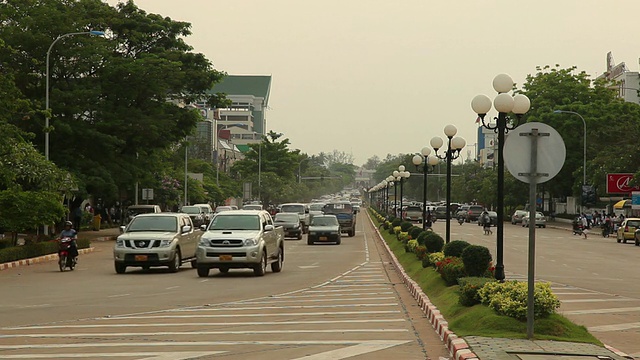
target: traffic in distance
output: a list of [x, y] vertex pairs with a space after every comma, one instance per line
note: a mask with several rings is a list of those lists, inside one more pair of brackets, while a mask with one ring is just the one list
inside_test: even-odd
[[113, 248], [115, 273], [122, 274], [129, 268], [141, 268], [146, 271], [153, 267], [165, 267], [176, 273], [182, 265], [188, 263], [197, 270], [198, 277], [207, 277], [213, 268], [225, 274], [232, 269], [252, 269], [255, 276], [263, 276], [269, 268], [275, 273], [282, 271], [286, 251], [284, 238], [300, 240], [306, 235], [307, 244], [326, 243], [341, 245], [343, 232], [350, 237], [356, 236], [357, 214], [362, 204], [360, 193], [356, 191], [324, 196], [309, 203], [288, 203], [266, 207], [258, 203], [248, 203], [239, 208], [232, 206], [219, 206], [214, 209], [208, 204], [198, 204], [183, 206], [177, 213], [161, 212], [158, 205], [135, 205], [128, 208], [127, 215], [128, 223], [120, 227], [120, 233]]

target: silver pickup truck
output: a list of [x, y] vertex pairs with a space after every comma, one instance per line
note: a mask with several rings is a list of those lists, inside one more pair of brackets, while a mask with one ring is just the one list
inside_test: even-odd
[[167, 266], [173, 272], [177, 272], [183, 262], [191, 261], [191, 265], [195, 268], [195, 254], [199, 238], [202, 233], [199, 229], [195, 229], [188, 214], [168, 213], [137, 214], [126, 227], [121, 227], [122, 234], [118, 236], [114, 248], [114, 261], [115, 269], [118, 274], [125, 273], [127, 267], [141, 267], [145, 269], [158, 266]]
[[207, 277], [211, 268], [217, 268], [222, 273], [226, 273], [233, 268], [251, 268], [256, 276], [263, 276], [269, 263], [273, 272], [281, 272], [284, 259], [284, 229], [280, 226], [275, 226], [269, 213], [263, 210], [238, 210], [221, 212], [216, 215], [208, 226], [203, 226], [204, 233], [200, 240], [197, 251], [197, 268], [198, 276]]

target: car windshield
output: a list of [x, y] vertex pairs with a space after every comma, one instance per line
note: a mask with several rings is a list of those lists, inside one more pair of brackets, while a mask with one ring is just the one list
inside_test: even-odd
[[331, 216], [332, 217], [314, 217], [311, 222], [312, 227], [313, 226], [329, 226], [338, 225], [338, 221], [335, 217]]
[[304, 214], [305, 212], [305, 210], [304, 205], [283, 205], [281, 208], [281, 212], [292, 213]]
[[128, 227], [127, 232], [153, 231], [166, 232], [177, 232], [177, 221], [175, 217], [171, 216], [144, 216], [142, 217], [135, 217], [132, 221]]
[[279, 213], [275, 215], [275, 219], [273, 219], [277, 222], [295, 222], [299, 221], [299, 218], [297, 214], [289, 213]]
[[325, 205], [324, 203], [315, 203], [310, 205], [310, 211], [322, 211], [322, 210]]
[[351, 213], [353, 212], [351, 204], [343, 203], [336, 203], [334, 204], [327, 204], [322, 210], [326, 213], [338, 214], [336, 213]]
[[209, 208], [207, 207], [200, 207], [200, 209], [202, 213], [206, 213], [207, 214], [211, 212]]
[[262, 205], [247, 205], [243, 206], [244, 211], [245, 210], [262, 210]]
[[181, 208], [181, 212], [189, 214], [199, 214], [202, 212], [200, 207], [194, 206], [184, 206]]
[[259, 216], [255, 215], [241, 215], [225, 216], [217, 215], [212, 221], [209, 226], [208, 230], [259, 230], [260, 228]]

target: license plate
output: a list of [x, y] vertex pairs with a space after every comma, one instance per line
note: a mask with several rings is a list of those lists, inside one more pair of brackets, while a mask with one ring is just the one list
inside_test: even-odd
[[319, 239], [321, 241], [326, 241], [329, 239], [325, 236], [320, 236]]
[[220, 255], [219, 258], [222, 261], [228, 261], [232, 260], [232, 255]]
[[148, 259], [147, 255], [135, 255], [135, 261], [147, 261]]

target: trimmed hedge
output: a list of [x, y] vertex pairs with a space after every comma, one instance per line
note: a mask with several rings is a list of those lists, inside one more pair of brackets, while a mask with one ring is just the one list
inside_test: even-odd
[[441, 252], [445, 243], [443, 238], [438, 234], [432, 231], [428, 231], [424, 239], [424, 243], [429, 253], [434, 253]]
[[[48, 241], [44, 242], [40, 242], [28, 245], [8, 247], [0, 250], [0, 263], [3, 263], [32, 258], [57, 253], [58, 249], [58, 243], [55, 241]], [[77, 242], [78, 249], [90, 248], [90, 241], [87, 239], [78, 239]]]
[[409, 229], [409, 233], [412, 239], [416, 239], [417, 240], [419, 236], [423, 231], [423, 229], [419, 227], [415, 226], [414, 226]]
[[468, 242], [461, 240], [454, 240], [444, 246], [443, 251], [445, 256], [448, 257], [460, 257], [462, 253], [462, 252], [466, 247], [470, 245]]
[[492, 259], [489, 249], [480, 245], [468, 245], [462, 252], [461, 257], [467, 274], [471, 277], [481, 277], [486, 273], [490, 266]]
[[458, 280], [460, 294], [459, 301], [460, 304], [466, 306], [472, 306], [481, 303], [481, 299], [478, 292], [485, 284], [491, 282], [495, 282], [496, 280], [492, 278], [480, 277], [463, 277]]

